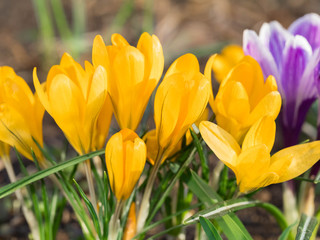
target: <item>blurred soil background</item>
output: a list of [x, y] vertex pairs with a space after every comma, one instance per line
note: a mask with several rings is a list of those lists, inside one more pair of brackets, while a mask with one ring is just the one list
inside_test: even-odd
[[[45, 81], [46, 75], [51, 65], [58, 64], [63, 53], [67, 52], [82, 63], [85, 59], [91, 61], [91, 48], [94, 37], [98, 34], [102, 35], [106, 43], [110, 43], [111, 33], [116, 32], [121, 33], [131, 44], [136, 45], [141, 33], [145, 31], [156, 34], [162, 43], [167, 68], [175, 58], [189, 51], [199, 57], [202, 70], [210, 55], [220, 50], [223, 45], [230, 43], [242, 44], [242, 31], [248, 28], [258, 31], [263, 22], [277, 20], [286, 28], [297, 18], [307, 13], [312, 12], [320, 13], [320, 0], [167, 0], [86, 0], [0, 0], [0, 66], [5, 65], [13, 67], [18, 75], [22, 76], [32, 87], [32, 69], [37, 67], [40, 80]], [[19, 213], [13, 195], [0, 201], [0, 239], [27, 239], [28, 228], [23, 218]], [[238, 213], [254, 239], [277, 239], [281, 232], [274, 219], [264, 211], [259, 209], [247, 209]], [[82, 233], [75, 221], [71, 210], [67, 208], [64, 214], [61, 227], [57, 239], [77, 239]], [[65, 144], [62, 133], [55, 125], [50, 117], [46, 113], [44, 124], [44, 141], [48, 144], [60, 148]], [[282, 207], [281, 184], [275, 186], [271, 186], [258, 193], [255, 197]], [[2, 186], [9, 182], [0, 162], [0, 182]], [[191, 229], [188, 235], [192, 240], [193, 234]]]

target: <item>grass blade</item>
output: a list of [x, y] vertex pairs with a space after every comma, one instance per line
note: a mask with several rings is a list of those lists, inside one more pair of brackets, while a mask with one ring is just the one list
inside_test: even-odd
[[44, 178], [50, 175], [58, 172], [73, 165], [78, 164], [86, 160], [104, 153], [104, 150], [100, 150], [91, 153], [76, 157], [65, 162], [60, 163], [52, 167], [37, 172], [29, 176], [23, 178], [13, 183], [7, 185], [1, 188], [0, 189], [0, 199], [12, 193], [17, 190], [34, 182]]
[[[184, 179], [189, 188], [207, 207], [211, 206], [216, 203], [222, 201], [222, 199], [216, 192], [212, 190], [210, 186], [201, 179], [197, 174], [190, 170], [190, 171], [186, 179]], [[251, 240], [252, 238], [242, 223], [237, 217], [234, 213], [229, 213], [229, 214], [216, 219], [215, 220], [224, 233], [228, 239], [243, 239], [241, 240], [249, 239]]]
[[279, 237], [278, 240], [287, 240], [289, 238], [290, 232], [297, 223], [298, 222], [296, 222], [292, 224], [285, 229]]
[[206, 234], [208, 238], [208, 239], [213, 240], [222, 240], [222, 239], [218, 232], [212, 223], [208, 220], [206, 218], [200, 217], [200, 223]]
[[200, 220], [198, 218], [202, 217], [210, 219], [217, 217], [220, 217], [233, 212], [239, 210], [251, 207], [257, 206], [259, 202], [258, 200], [249, 200], [246, 198], [240, 198], [238, 199], [232, 199], [227, 201], [223, 201], [213, 205], [213, 206], [197, 213], [183, 222], [186, 224], [194, 223]]
[[298, 240], [306, 240], [310, 239], [315, 228], [318, 222], [316, 218], [308, 216], [304, 214], [302, 214], [299, 224], [296, 237], [295, 239]]
[[99, 236], [99, 239], [102, 239], [101, 232], [102, 232], [100, 226], [99, 220], [96, 212], [94, 207], [82, 189], [76, 181], [74, 178], [73, 181], [78, 191], [85, 203], [90, 214], [97, 232]]

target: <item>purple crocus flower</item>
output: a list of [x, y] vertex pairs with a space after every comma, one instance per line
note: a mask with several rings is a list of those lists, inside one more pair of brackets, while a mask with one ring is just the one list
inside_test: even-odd
[[[279, 91], [283, 99], [283, 105], [280, 117], [283, 132], [284, 142], [286, 146], [296, 145], [299, 141], [299, 135], [309, 109], [320, 93], [320, 87], [317, 83], [319, 77], [320, 45], [320, 16], [316, 14], [312, 13], [304, 16], [292, 23], [288, 30], [284, 29], [279, 23], [275, 21], [263, 24], [260, 30], [259, 37], [253, 30], [245, 30], [243, 37], [243, 48], [246, 55], [250, 55], [258, 61], [264, 73], [265, 79], [272, 74], [276, 79]], [[317, 84], [319, 87], [319, 94], [317, 90]]]

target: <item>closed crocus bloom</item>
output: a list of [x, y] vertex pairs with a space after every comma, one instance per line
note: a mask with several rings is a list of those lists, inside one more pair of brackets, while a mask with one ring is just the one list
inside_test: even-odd
[[250, 127], [259, 119], [264, 116], [271, 116], [274, 120], [278, 116], [281, 106], [281, 98], [279, 93], [277, 90], [277, 85], [273, 76], [269, 76], [265, 81], [259, 64], [250, 56], [245, 56], [230, 72], [226, 78], [222, 81], [213, 106], [213, 110], [216, 115], [216, 119], [219, 126], [223, 128], [228, 132], [240, 143], [242, 142], [244, 136]]
[[279, 23], [275, 21], [263, 24], [260, 30], [259, 36], [253, 31], [249, 30], [245, 30], [243, 36], [243, 47], [245, 54], [253, 57], [258, 61], [262, 68], [264, 76], [272, 75], [276, 78], [283, 101], [283, 107], [281, 113], [281, 125], [282, 123], [284, 141], [287, 146], [293, 145], [299, 143], [299, 135], [308, 110], [317, 97], [317, 91], [316, 86], [319, 75], [319, 69], [318, 65], [320, 60], [320, 17], [316, 14], [312, 13], [304, 16], [292, 23], [288, 30], [284, 29]]
[[100, 66], [94, 68], [89, 62], [85, 62], [85, 70], [69, 55], [66, 52], [62, 57], [60, 65], [56, 65], [51, 68], [48, 74], [46, 83], [41, 86], [37, 77], [36, 68], [33, 75], [35, 88], [44, 107], [53, 118], [64, 133], [70, 143], [79, 154], [84, 154], [98, 147], [102, 147], [101, 144], [96, 143], [96, 138], [100, 138], [96, 132], [100, 128], [95, 125], [101, 110], [105, 103], [107, 92], [107, 75], [104, 67]]
[[241, 193], [247, 193], [272, 184], [284, 182], [294, 178], [305, 172], [320, 159], [320, 141], [318, 141], [302, 144], [283, 149], [272, 156], [269, 156], [274, 143], [276, 126], [274, 120], [270, 117], [263, 117], [250, 128], [243, 142], [242, 147], [237, 143], [236, 139], [223, 129], [217, 125], [213, 123], [205, 121], [200, 123], [200, 131], [203, 139], [221, 161], [234, 171], [239, 189]]
[[166, 74], [156, 93], [154, 105], [154, 118], [156, 126], [156, 133], [160, 151], [166, 151], [166, 156], [170, 152], [170, 148], [174, 148], [178, 143], [191, 125], [197, 121], [204, 111], [208, 102], [210, 93], [210, 83], [199, 71], [199, 64], [197, 58], [191, 54], [186, 54], [179, 58], [171, 65]]
[[42, 130], [42, 122], [44, 110], [37, 96], [33, 94], [26, 82], [22, 78], [17, 75], [11, 67], [4, 66], [0, 68], [0, 117], [1, 121], [0, 126], [0, 141], [1, 141], [14, 147], [22, 154], [29, 159], [32, 160], [32, 150], [40, 162], [41, 164], [43, 157], [34, 139], [42, 146], [43, 145]]
[[99, 34], [94, 40], [92, 54], [92, 59], [94, 66], [102, 65], [108, 70], [108, 90], [113, 107], [114, 113], [118, 123], [121, 129], [127, 128], [136, 130], [140, 122], [145, 110], [150, 97], [153, 91], [157, 85], [162, 73], [164, 65], [164, 60], [162, 48], [158, 38], [154, 35], [151, 36], [147, 33], [143, 33], [140, 38], [136, 47], [130, 46], [126, 40], [119, 34], [113, 34], [111, 40], [113, 45], [109, 46], [105, 46], [102, 38]]
[[111, 188], [116, 197], [118, 201], [125, 200], [129, 197], [133, 190], [144, 168], [146, 160], [146, 146], [142, 139], [140, 139], [136, 133], [129, 129], [124, 129], [119, 132], [113, 135], [109, 140], [106, 147], [105, 154], [106, 164]]
[[219, 83], [223, 81], [223, 80], [228, 74], [231, 69], [244, 57], [244, 53], [241, 46], [235, 45], [229, 45], [222, 49], [221, 54], [216, 54], [212, 56], [213, 60], [212, 67], [213, 72], [216, 79]]

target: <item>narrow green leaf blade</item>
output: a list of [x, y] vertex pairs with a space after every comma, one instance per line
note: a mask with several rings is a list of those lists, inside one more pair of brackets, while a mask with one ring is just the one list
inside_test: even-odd
[[250, 200], [246, 198], [240, 198], [238, 199], [234, 199], [226, 201], [223, 201], [213, 205], [213, 206], [206, 209], [195, 214], [191, 217], [185, 220], [184, 223], [187, 224], [195, 223], [195, 222], [199, 221], [199, 218], [202, 217], [210, 219], [218, 217], [224, 216], [235, 211], [251, 207], [257, 206], [260, 202], [256, 200]]
[[310, 239], [315, 228], [318, 222], [316, 218], [308, 216], [304, 214], [302, 214], [299, 224], [296, 237], [295, 239], [298, 240], [306, 240]]
[[207, 236], [209, 240], [222, 240], [222, 239], [218, 232], [214, 226], [208, 219], [201, 217], [200, 218], [200, 223]]
[[279, 237], [278, 240], [287, 240], [290, 234], [290, 232], [297, 223], [297, 220], [296, 222], [288, 226], [282, 233]]
[[[209, 207], [218, 202], [223, 201], [223, 199], [205, 182], [194, 172], [191, 169], [189, 173], [187, 179], [184, 179], [189, 188], [199, 199], [201, 201], [208, 207]], [[215, 220], [220, 227], [225, 235], [226, 235], [228, 239], [235, 239], [235, 240], [239, 239], [244, 240], [249, 239], [251, 240], [252, 238], [242, 223], [234, 213], [229, 213], [229, 214], [216, 219]]]
[[200, 141], [196, 134], [190, 128], [189, 130], [191, 134], [196, 148], [197, 148], [197, 152], [198, 152], [201, 164], [202, 170], [203, 179], [207, 182], [209, 181], [209, 170], [206, 159], [204, 155], [202, 146]]
[[95, 227], [100, 239], [102, 238], [101, 233], [100, 225], [98, 217], [96, 212], [92, 204], [82, 189], [76, 181], [74, 178], [73, 181], [77, 189], [86, 205], [91, 217], [93, 221], [93, 223]]
[[100, 155], [104, 153], [104, 150], [100, 150], [91, 153], [76, 157], [65, 162], [60, 163], [47, 169], [42, 170], [35, 173], [29, 176], [23, 178], [13, 183], [7, 185], [1, 188], [0, 189], [0, 199], [27, 185], [34, 182], [44, 178], [50, 175], [58, 172], [64, 169], [69, 167], [80, 163], [95, 156], [96, 156]]

